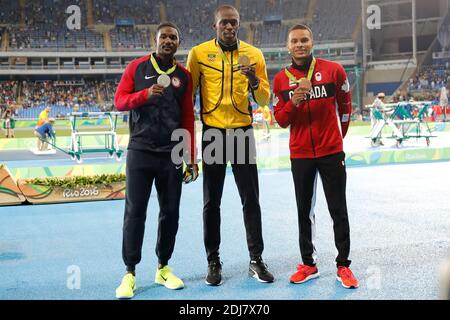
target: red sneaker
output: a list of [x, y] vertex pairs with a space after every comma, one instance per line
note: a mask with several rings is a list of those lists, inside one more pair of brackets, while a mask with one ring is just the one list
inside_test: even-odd
[[337, 280], [341, 282], [342, 286], [345, 288], [356, 288], [360, 285], [358, 281], [354, 276], [352, 272], [349, 267], [338, 267], [337, 274]]
[[293, 274], [290, 278], [290, 282], [296, 284], [303, 283], [311, 279], [316, 278], [320, 275], [316, 266], [310, 266], [302, 264], [299, 264], [297, 268], [297, 272]]

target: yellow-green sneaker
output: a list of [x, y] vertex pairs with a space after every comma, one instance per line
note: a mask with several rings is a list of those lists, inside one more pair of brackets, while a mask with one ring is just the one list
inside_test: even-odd
[[162, 285], [164, 285], [166, 288], [175, 290], [184, 288], [184, 284], [182, 280], [172, 273], [172, 269], [168, 266], [167, 265], [160, 269], [157, 269], [155, 277], [155, 283]]
[[116, 290], [116, 298], [123, 299], [129, 299], [133, 297], [136, 286], [135, 276], [132, 275], [134, 274], [128, 273], [122, 278], [122, 281], [120, 285]]

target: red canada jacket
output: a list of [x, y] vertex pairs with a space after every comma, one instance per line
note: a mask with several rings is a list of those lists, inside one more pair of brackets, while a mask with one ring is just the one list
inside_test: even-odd
[[[295, 106], [290, 99], [298, 84], [291, 81], [286, 74], [284, 69], [277, 73], [273, 81], [274, 101], [275, 106], [274, 111], [275, 118], [280, 126], [284, 128], [290, 126], [290, 150], [291, 158], [317, 158], [338, 153], [343, 151], [343, 141], [348, 129], [352, 108], [350, 86], [345, 70], [340, 64], [322, 59], [317, 59], [311, 81], [312, 87], [308, 99]], [[308, 68], [303, 68], [293, 63], [287, 70], [298, 79], [307, 76]]]

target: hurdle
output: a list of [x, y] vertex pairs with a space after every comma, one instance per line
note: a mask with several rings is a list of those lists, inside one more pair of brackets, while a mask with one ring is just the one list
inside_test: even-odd
[[[69, 150], [66, 153], [70, 155], [72, 159], [77, 161], [77, 163], [82, 163], [82, 153], [107, 152], [110, 158], [115, 157], [116, 161], [121, 161], [123, 153], [118, 144], [116, 130], [118, 117], [123, 113], [117, 112], [73, 112], [68, 114], [71, 126], [71, 138]], [[79, 131], [77, 127], [79, 120], [87, 117], [106, 117], [109, 121], [109, 130], [105, 131]], [[82, 143], [82, 138], [87, 136], [104, 136], [104, 148], [83, 148]]]
[[[377, 138], [382, 131], [384, 126], [389, 126], [392, 130], [392, 136], [387, 138], [392, 138], [396, 140], [396, 146], [400, 147], [403, 141], [412, 138], [425, 138], [427, 147], [430, 145], [430, 138], [435, 137], [432, 133], [428, 123], [424, 121], [426, 113], [431, 104], [428, 100], [421, 102], [410, 102], [388, 103], [383, 106], [394, 109], [390, 114], [383, 114], [372, 105], [366, 105], [366, 108], [370, 108], [373, 116], [376, 122], [370, 133], [371, 145], [376, 146], [375, 142]], [[419, 110], [417, 115], [413, 116], [409, 109], [414, 107]]]
[[[431, 101], [425, 101], [421, 102], [407, 102], [399, 103], [394, 112], [392, 122], [400, 126], [401, 135], [396, 135], [399, 146], [403, 140], [414, 138], [425, 138], [427, 146], [431, 145], [430, 144], [430, 137], [437, 137], [432, 134], [431, 129], [426, 121], [424, 121], [427, 111], [431, 105]], [[415, 108], [419, 111], [415, 117], [411, 112], [412, 108]]]

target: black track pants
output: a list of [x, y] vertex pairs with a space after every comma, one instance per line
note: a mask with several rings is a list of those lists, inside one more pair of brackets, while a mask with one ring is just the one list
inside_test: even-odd
[[[220, 227], [221, 221], [220, 212], [220, 208], [225, 178], [227, 162], [231, 161], [233, 176], [239, 192], [243, 209], [244, 223], [246, 231], [247, 242], [250, 258], [254, 259], [261, 256], [264, 247], [262, 233], [261, 211], [259, 201], [258, 173], [256, 163], [252, 163], [250, 154], [255, 151], [255, 145], [252, 128], [248, 127], [243, 130], [248, 133], [249, 138], [246, 142], [244, 148], [239, 147], [236, 143], [237, 139], [230, 138], [229, 130], [217, 129], [220, 135], [215, 137], [223, 140], [223, 153], [218, 162], [207, 164], [205, 161], [205, 153], [203, 153], [203, 190], [204, 206], [203, 210], [204, 240], [208, 261], [219, 258], [219, 248], [221, 240], [220, 233]], [[202, 147], [203, 152], [207, 146], [215, 140], [207, 141], [202, 138]], [[233, 147], [234, 151], [234, 157], [230, 156], [229, 150], [225, 147]], [[205, 135], [205, 131], [210, 128], [204, 125], [203, 138]], [[239, 162], [239, 157], [245, 160]]]
[[307, 265], [315, 265], [316, 261], [315, 248], [313, 243], [315, 232], [315, 226], [314, 207], [316, 192], [317, 174], [320, 174], [328, 207], [333, 223], [335, 244], [338, 251], [336, 260], [337, 266], [349, 266], [351, 262], [348, 258], [350, 249], [350, 233], [346, 201], [346, 181], [345, 152], [314, 159], [291, 159], [291, 168], [294, 182], [298, 213], [299, 235], [299, 242], [303, 263]]
[[130, 272], [140, 261], [145, 227], [145, 223], [148, 203], [154, 181], [155, 183], [160, 208], [156, 249], [159, 264], [166, 265], [171, 257], [174, 248], [175, 240], [178, 228], [179, 210], [182, 186], [182, 167], [173, 165], [170, 157], [170, 153], [153, 153], [134, 150], [129, 150], [127, 156], [126, 179], [126, 195], [123, 232], [123, 242], [122, 253], [124, 262]]

